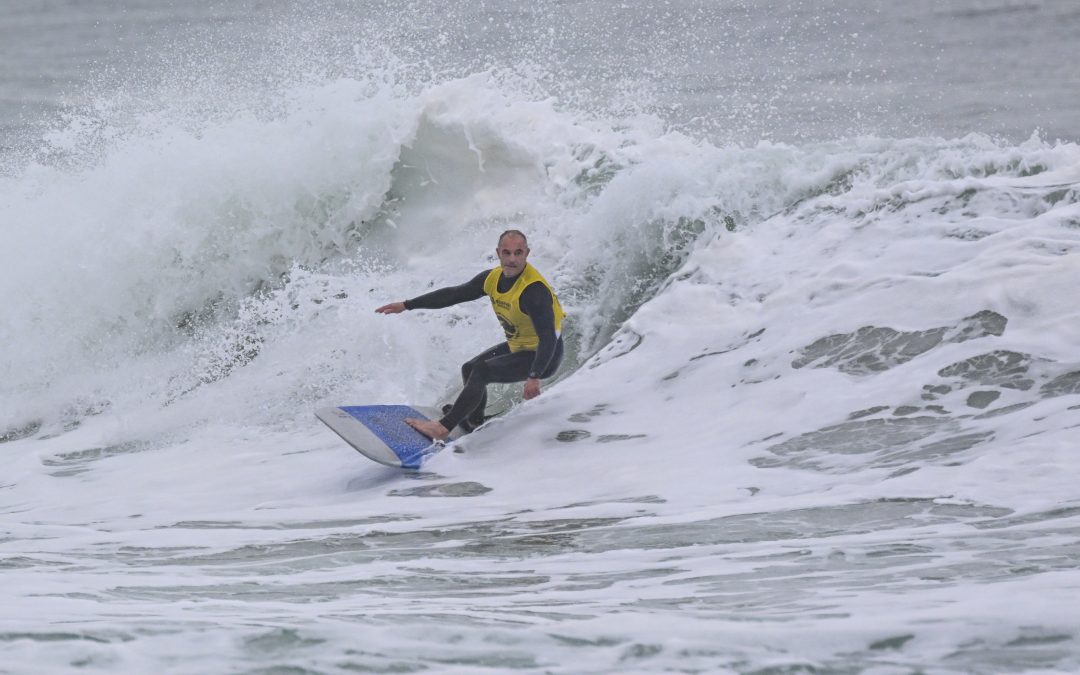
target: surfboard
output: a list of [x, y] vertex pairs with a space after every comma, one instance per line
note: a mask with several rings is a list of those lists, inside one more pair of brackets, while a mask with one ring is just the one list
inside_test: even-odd
[[[427, 407], [404, 405], [366, 405], [322, 408], [315, 412], [316, 417], [328, 426], [352, 447], [366, 457], [381, 464], [398, 468], [417, 469], [432, 455], [441, 450], [445, 443], [432, 441], [407, 425], [404, 420], [410, 418], [439, 419], [442, 415], [437, 409]], [[454, 429], [450, 435], [450, 442], [462, 435], [461, 429]]]

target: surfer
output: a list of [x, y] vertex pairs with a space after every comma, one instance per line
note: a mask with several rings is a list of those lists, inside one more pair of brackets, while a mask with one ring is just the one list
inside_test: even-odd
[[494, 311], [506, 334], [506, 341], [484, 351], [464, 364], [461, 369], [464, 388], [449, 410], [439, 421], [410, 418], [405, 421], [422, 434], [434, 440], [444, 440], [459, 423], [467, 433], [483, 423], [487, 397], [486, 386], [491, 383], [524, 382], [523, 399], [533, 399], [541, 393], [540, 381], [553, 375], [561, 363], [563, 352], [561, 329], [564, 313], [551, 286], [527, 260], [530, 251], [526, 236], [518, 230], [508, 230], [500, 235], [496, 250], [500, 266], [482, 272], [463, 284], [439, 289], [408, 300], [386, 304], [375, 310], [382, 314], [395, 314], [414, 309], [439, 309], [489, 296]]

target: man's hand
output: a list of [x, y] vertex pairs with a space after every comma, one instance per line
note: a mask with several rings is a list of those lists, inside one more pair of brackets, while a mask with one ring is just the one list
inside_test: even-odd
[[380, 307], [375, 310], [377, 313], [386, 314], [395, 314], [407, 311], [404, 302], [393, 302]]
[[523, 397], [525, 400], [529, 400], [540, 395], [541, 391], [540, 384], [540, 380], [535, 378], [530, 378], [526, 380], [523, 392]]

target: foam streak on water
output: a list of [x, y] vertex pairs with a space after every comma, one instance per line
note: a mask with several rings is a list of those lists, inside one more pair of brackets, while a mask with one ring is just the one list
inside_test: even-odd
[[[0, 454], [0, 672], [617, 672], [860, 673], [1072, 672], [1080, 669], [1080, 495], [1074, 478], [1080, 410], [1080, 265], [1080, 146], [1040, 139], [856, 137], [830, 141], [726, 143], [677, 130], [655, 115], [585, 112], [553, 94], [545, 77], [497, 68], [416, 81], [400, 63], [367, 64], [354, 72], [311, 75], [211, 110], [166, 96], [142, 108], [119, 99], [42, 140], [53, 150], [6, 172], [0, 189], [5, 218], [0, 256]], [[456, 392], [459, 363], [498, 340], [499, 327], [482, 303], [382, 317], [374, 307], [468, 278], [494, 264], [494, 239], [510, 226], [529, 232], [533, 262], [555, 286], [567, 310], [567, 362], [540, 398], [522, 404], [516, 386], [496, 389], [492, 403], [514, 408], [411, 473], [363, 460], [312, 416], [317, 407], [378, 402], [439, 405]]]

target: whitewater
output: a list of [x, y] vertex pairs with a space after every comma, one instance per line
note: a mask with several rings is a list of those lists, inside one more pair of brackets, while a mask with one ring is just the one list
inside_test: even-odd
[[[741, 25], [810, 25], [872, 45], [866, 31], [919, 16], [919, 9], [878, 10], [865, 25], [798, 3], [777, 18], [761, 7], [672, 3], [661, 17], [641, 3], [519, 6], [409, 13], [373, 4], [361, 38], [334, 31], [361, 12], [342, 3], [265, 28], [238, 6], [193, 5], [182, 18], [141, 0], [122, 14], [171, 31], [177, 51], [156, 66], [98, 73], [21, 122], [8, 115], [0, 183], [0, 457], [0, 673], [344, 673], [351, 672], [1066, 673], [1080, 669], [1080, 492], [1075, 475], [1080, 406], [1080, 146], [1070, 104], [1049, 107], [1052, 130], [1024, 127], [1036, 105], [957, 122], [976, 85], [940, 99], [913, 94], [925, 117], [868, 102], [875, 81], [847, 74], [836, 98], [785, 117], [786, 103], [815, 101], [836, 62], [753, 95], [735, 87], [720, 104], [706, 91], [702, 64], [681, 59], [670, 26], [709, 31], [710, 48], [744, 54], [741, 74], [766, 87], [759, 60], [791, 73], [813, 41], [753, 47]], [[523, 403], [518, 385], [493, 387], [491, 407], [510, 411], [410, 472], [367, 461], [313, 417], [318, 407], [378, 403], [446, 404], [458, 393], [460, 363], [498, 341], [502, 329], [483, 302], [382, 317], [375, 307], [463, 281], [494, 265], [497, 234], [511, 227], [528, 233], [532, 262], [554, 286], [566, 311], [566, 360], [539, 398]], [[970, 2], [955, 12], [926, 12], [920, 40], [963, 26], [1080, 25], [1068, 3]], [[617, 44], [615, 60], [649, 59], [656, 70], [620, 79], [578, 61], [583, 47], [613, 29], [653, 31], [670, 49], [663, 58]], [[185, 55], [226, 57], [261, 40], [273, 45], [238, 71], [216, 62], [193, 71]], [[527, 60], [516, 47], [556, 46], [571, 31], [575, 46]], [[394, 34], [397, 47], [367, 50], [373, 34]], [[537, 30], [533, 11], [558, 31]], [[488, 36], [463, 47], [463, 33]]]

